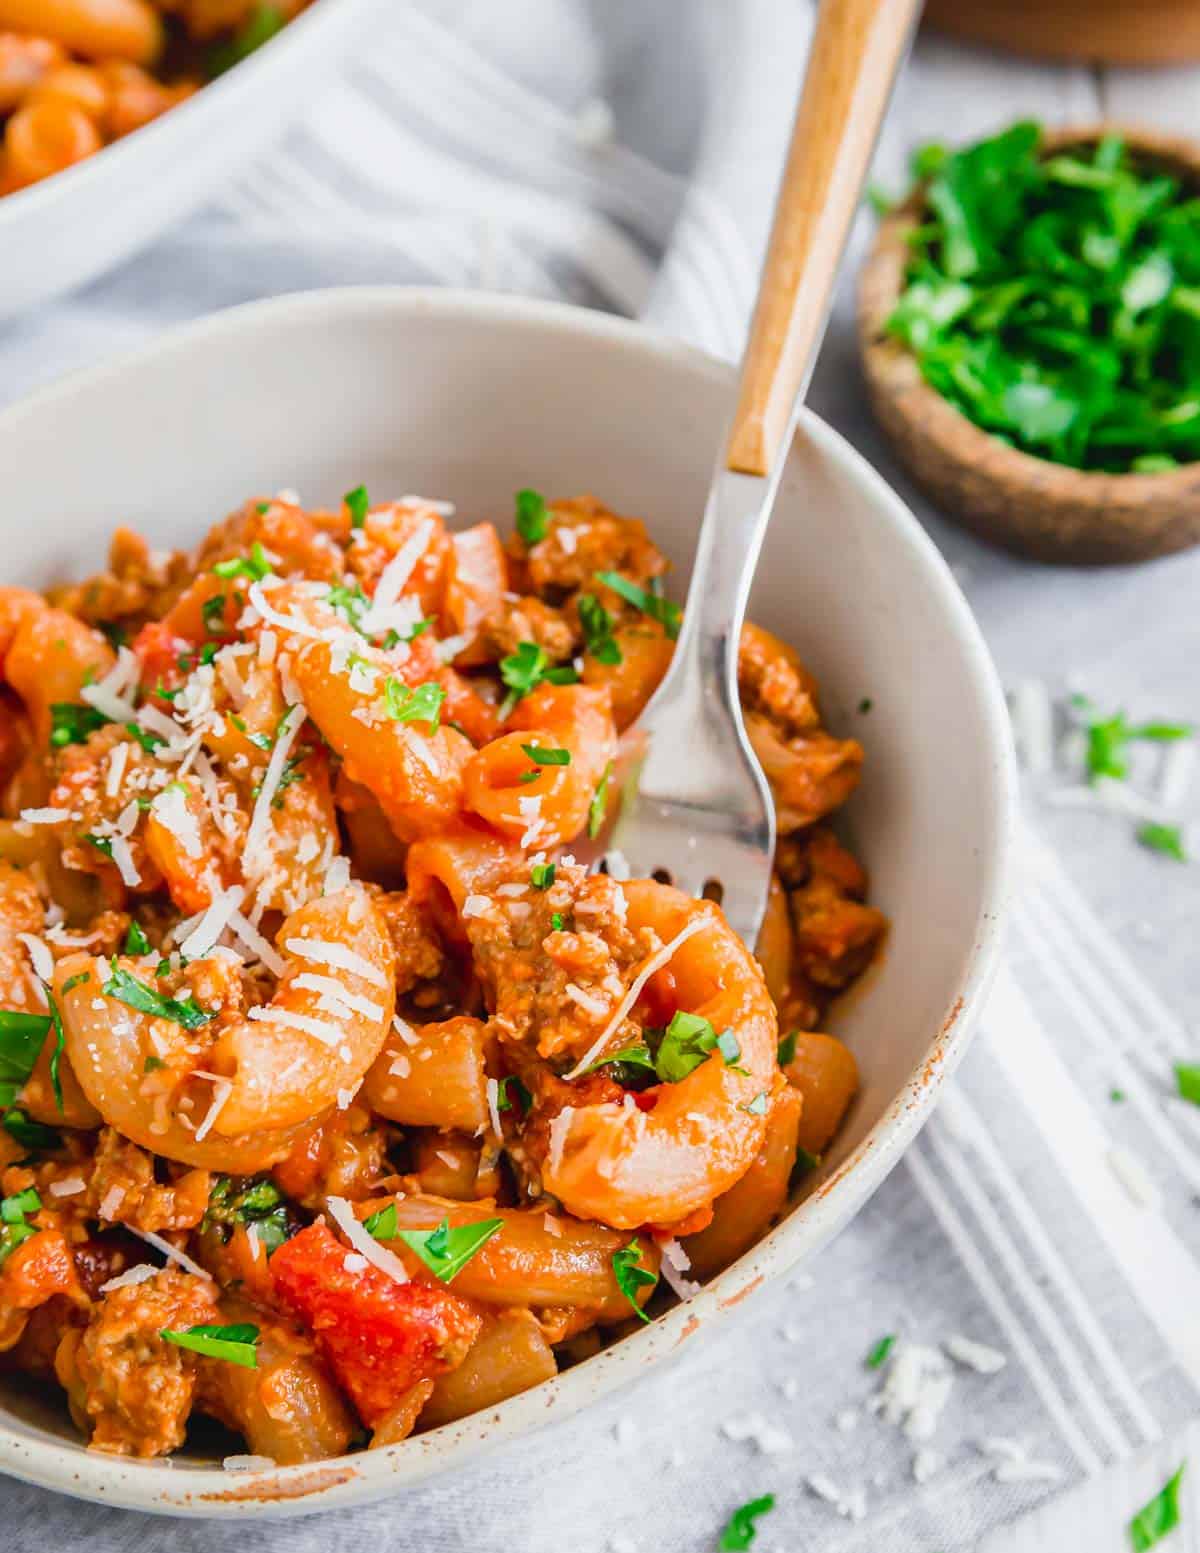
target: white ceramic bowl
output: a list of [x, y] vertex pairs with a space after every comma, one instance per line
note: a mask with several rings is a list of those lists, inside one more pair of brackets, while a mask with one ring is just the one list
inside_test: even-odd
[[[463, 1461], [489, 1443], [536, 1430], [663, 1359], [762, 1284], [810, 1256], [855, 1214], [912, 1140], [965, 1047], [993, 965], [1005, 887], [1013, 786], [1005, 711], [988, 656], [967, 606], [935, 548], [897, 497], [833, 431], [810, 415], [796, 441], [754, 588], [752, 616], [794, 643], [819, 679], [830, 726], [862, 735], [868, 752], [865, 780], [846, 817], [894, 928], [884, 960], [833, 1023], [857, 1053], [865, 1084], [819, 1176], [772, 1234], [682, 1307], [547, 1385], [485, 1413], [396, 1446], [318, 1465], [234, 1477], [210, 1462], [177, 1457], [172, 1467], [87, 1453], [57, 1405], [35, 1402], [9, 1381], [0, 1393], [0, 1469], [72, 1494], [126, 1507], [213, 1516], [277, 1514], [361, 1502]], [[293, 486], [309, 502], [331, 503], [360, 480], [380, 496], [414, 490], [456, 500], [462, 520], [508, 519], [515, 490], [531, 485], [551, 493], [596, 492], [619, 511], [643, 515], [676, 564], [681, 598], [713, 451], [732, 396], [728, 368], [628, 323], [553, 305], [443, 292], [361, 290], [310, 294], [235, 310], [183, 329], [126, 362], [75, 377], [0, 416], [0, 527], [9, 582], [39, 585], [97, 564], [115, 524], [129, 522], [161, 545], [187, 545], [248, 495]]]
[[303, 110], [316, 91], [360, 41], [371, 21], [385, 12], [390, 0], [319, 0], [282, 33], [233, 70], [151, 124], [58, 175], [0, 200], [0, 317], [9, 316], [79, 286], [119, 263], [198, 207], [218, 184], [243, 168]]

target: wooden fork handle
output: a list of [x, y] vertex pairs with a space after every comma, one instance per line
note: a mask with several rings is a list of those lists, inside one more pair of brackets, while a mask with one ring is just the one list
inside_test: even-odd
[[778, 200], [773, 228], [742, 372], [739, 398], [726, 452], [727, 468], [757, 476], [769, 475], [781, 450], [795, 402], [804, 389], [825, 325], [836, 274], [894, 79], [916, 19], [921, 0], [821, 0], [804, 84]]

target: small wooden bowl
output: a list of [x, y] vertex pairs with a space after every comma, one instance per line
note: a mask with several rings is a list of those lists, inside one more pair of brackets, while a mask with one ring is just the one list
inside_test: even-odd
[[925, 19], [928, 24], [957, 37], [1029, 56], [1103, 64], [1166, 65], [1200, 58], [1200, 7], [1192, 0], [926, 0]]
[[[1041, 561], [1086, 565], [1125, 563], [1166, 555], [1200, 542], [1200, 462], [1159, 474], [1109, 474], [1079, 471], [1017, 450], [977, 427], [922, 379], [916, 357], [885, 328], [902, 291], [909, 256], [908, 235], [922, 220], [925, 197], [920, 189], [884, 219], [860, 278], [858, 319], [860, 347], [870, 402], [901, 461], [948, 516], [994, 544]], [[1096, 143], [1105, 133], [1121, 133], [1142, 164], [1163, 167], [1200, 189], [1200, 146], [1147, 131], [1108, 124], [1047, 133], [1042, 150], [1048, 154]]]

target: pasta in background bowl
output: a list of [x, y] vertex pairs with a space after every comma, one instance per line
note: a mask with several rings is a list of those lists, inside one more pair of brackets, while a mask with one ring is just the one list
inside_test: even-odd
[[84, 283], [126, 258], [200, 205], [220, 182], [245, 166], [288, 126], [355, 47], [387, 0], [117, 0], [0, 0], [0, 122], [7, 126], [0, 148], [0, 315], [6, 317]]
[[[182, 332], [128, 364], [71, 381], [0, 418], [0, 511], [44, 538], [9, 583], [62, 586], [124, 521], [161, 546], [194, 549], [199, 526], [249, 492], [298, 487], [309, 507], [256, 497], [187, 564], [153, 558], [172, 624], [165, 645], [127, 574], [57, 601], [93, 618], [144, 615], [132, 672], [95, 649], [96, 691], [41, 684], [42, 717], [77, 785], [50, 797], [48, 824], [94, 812], [87, 756], [126, 748], [118, 781], [155, 761], [154, 740], [213, 710], [191, 687], [203, 641], [228, 636], [203, 665], [246, 697], [208, 771], [217, 784], [244, 772], [259, 792], [223, 868], [248, 875], [265, 833], [294, 836], [296, 866], [330, 868], [302, 844], [324, 802], [319, 770], [297, 780], [296, 758], [322, 765], [332, 744], [356, 872], [404, 871], [407, 896], [423, 894], [439, 939], [467, 941], [480, 993], [439, 987], [392, 1027], [393, 971], [421, 965], [427, 990], [439, 975], [410, 901], [325, 879], [309, 899], [281, 877], [263, 931], [290, 920], [258, 953], [284, 980], [262, 974], [260, 1020], [224, 1025], [182, 1127], [174, 1110], [139, 1117], [122, 1045], [157, 1037], [150, 1079], [191, 1066], [225, 966], [172, 961], [155, 914], [141, 936], [60, 959], [53, 980], [67, 1035], [59, 1078], [67, 1105], [98, 1103], [117, 1135], [178, 1162], [158, 1176], [169, 1224], [198, 1223], [182, 1200], [210, 1166], [240, 1179], [203, 1188], [206, 1231], [186, 1243], [204, 1260], [239, 1254], [247, 1225], [284, 1215], [269, 1234], [281, 1299], [317, 1338], [317, 1370], [337, 1377], [346, 1420], [289, 1457], [320, 1463], [228, 1473], [185, 1446], [171, 1470], [87, 1452], [48, 1396], [9, 1379], [0, 1386], [0, 1466], [64, 1490], [171, 1513], [279, 1513], [374, 1496], [544, 1420], [547, 1387], [558, 1415], [655, 1360], [834, 1233], [900, 1156], [965, 1042], [991, 963], [1002, 896], [1011, 786], [1003, 709], [976, 630], [942, 563], [906, 511], [832, 433], [810, 418], [797, 441], [752, 601], [751, 616], [793, 643], [821, 686], [828, 727], [861, 731], [870, 759], [846, 821], [893, 931], [881, 962], [832, 1021], [862, 1072], [862, 1090], [819, 1166], [801, 1177], [782, 1222], [747, 1251], [740, 1236], [755, 1189], [706, 1249], [706, 1211], [795, 1149], [796, 1130], [763, 1148], [767, 1120], [789, 1113], [762, 976], [730, 935], [718, 955], [720, 914], [652, 884], [592, 878], [549, 850], [585, 825], [614, 753], [613, 690], [642, 650], [662, 656], [672, 617], [651, 585], [661, 542], [683, 586], [707, 460], [730, 390], [725, 369], [630, 326], [552, 306], [409, 292], [323, 293], [238, 311]], [[220, 1307], [193, 1270], [131, 1276], [107, 1301], [163, 1300], [163, 1327], [186, 1338], [173, 1374], [227, 1376], [213, 1412], [237, 1422], [245, 1342], [295, 1372], [306, 1356], [264, 1321], [253, 1295], [258, 1244], [239, 1270], [245, 1308]], [[388, 1305], [386, 1256], [398, 1254], [460, 1390], [419, 1372], [424, 1431], [407, 1439], [403, 1387], [379, 1390], [348, 1304], [367, 1290]], [[185, 900], [202, 813], [171, 780], [124, 816], [97, 815], [94, 880], [157, 866], [195, 935], [215, 898]], [[668, 1153], [658, 1171], [595, 1168], [692, 1085], [685, 1114], [719, 1102], [733, 1107], [698, 1188]], [[415, 1132], [391, 1165], [345, 1150], [312, 1211], [293, 1141], [317, 1108], [346, 1117], [365, 1099], [368, 1111]], [[850, 941], [828, 924], [860, 886], [845, 852], [798, 814], [803, 860], [780, 857], [784, 880], [841, 879], [831, 896], [794, 911], [810, 955]], [[753, 729], [812, 689], [768, 635], [750, 636], [744, 672]], [[470, 1202], [461, 1182], [497, 1169], [485, 1151], [501, 1137], [517, 1182], [540, 1179], [562, 1207], [551, 1218]], [[691, 1239], [705, 1287], [643, 1327], [634, 1316], [659, 1268], [651, 1223], [667, 1255]], [[549, 1280], [531, 1311], [486, 1316], [490, 1363], [452, 1368], [474, 1344], [507, 1255]], [[522, 491], [524, 535], [511, 541], [498, 643], [481, 640], [477, 600], [495, 583], [497, 546], [486, 527]], [[487, 1389], [504, 1364], [551, 1376], [547, 1342], [575, 1363], [523, 1397]], [[536, 502], [533, 485], [550, 492], [598, 488], [614, 508], [646, 515], [649, 537], [596, 507]], [[567, 1308], [581, 1302], [637, 1330], [597, 1352]], [[120, 725], [134, 674], [172, 708], [171, 720]], [[590, 961], [569, 958], [569, 992], [539, 955], [566, 942], [591, 912]], [[244, 651], [308, 720], [258, 700], [236, 664]], [[90, 1368], [120, 1390], [95, 1341], [58, 1365], [69, 1386]], [[604, 979], [628, 990], [618, 1010], [665, 1027], [636, 1054]], [[590, 1295], [554, 1282], [555, 1242], [566, 1235], [576, 1278], [594, 1262]], [[849, 747], [830, 739], [826, 808], [846, 797]], [[416, 500], [372, 507], [366, 494], [414, 489], [452, 497], [455, 516]], [[230, 391], [227, 360], [249, 350], [261, 365], [253, 387]], [[88, 1404], [90, 1422], [121, 1450], [121, 1409]], [[461, 771], [461, 794], [445, 815], [429, 768]], [[75, 729], [62, 704], [109, 709], [104, 729]], [[375, 1425], [379, 1450], [343, 1455], [358, 1419]], [[762, 949], [778, 1002], [787, 934]], [[98, 1167], [91, 1161], [37, 1177], [46, 1195], [58, 1184]], [[188, 612], [202, 622], [186, 665], [177, 663]], [[481, 1043], [483, 1001], [508, 1054]], [[411, 1323], [378, 1352], [414, 1354]], [[538, 1036], [536, 1057], [515, 1058], [524, 1021]], [[820, 1092], [808, 1089], [798, 1117], [821, 1120]], [[584, 562], [604, 579], [581, 609]], [[283, 1050], [300, 1088], [273, 1085]], [[272, 1167], [280, 1198], [244, 1180]], [[776, 722], [756, 734], [784, 745], [797, 732]], [[924, 728], [955, 729], [953, 757]], [[430, 540], [444, 533], [435, 599]], [[117, 1064], [107, 1092], [87, 1065]], [[565, 619], [587, 640], [554, 642]], [[701, 1061], [671, 1065], [698, 1038]], [[340, 642], [356, 613], [361, 646]], [[322, 1038], [333, 1008], [341, 1044]]]

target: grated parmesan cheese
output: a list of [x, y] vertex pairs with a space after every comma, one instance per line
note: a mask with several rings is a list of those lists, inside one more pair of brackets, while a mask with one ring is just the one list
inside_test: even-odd
[[81, 1176], [71, 1176], [52, 1182], [49, 1187], [50, 1195], [57, 1197], [65, 1197], [77, 1195], [86, 1190], [86, 1183]]
[[248, 920], [239, 910], [235, 909], [230, 914], [228, 925], [233, 934], [253, 953], [270, 972], [278, 977], [283, 975], [285, 968], [285, 962], [271, 943]]
[[81, 699], [114, 722], [124, 722], [134, 719], [137, 710], [125, 694], [135, 683], [139, 672], [138, 660], [128, 647], [120, 647], [115, 667], [98, 681], [81, 687], [79, 694]]
[[212, 1076], [195, 1069], [193, 1077], [213, 1078], [214, 1090], [212, 1100], [208, 1110], [195, 1132], [196, 1141], [200, 1142], [207, 1135], [234, 1088], [232, 1080]]
[[1160, 1207], [1161, 1197], [1157, 1186], [1143, 1162], [1127, 1148], [1117, 1146], [1110, 1149], [1107, 1156], [1109, 1166], [1130, 1198], [1136, 1206], [1155, 1211]]
[[[340, 1004], [346, 1014], [357, 1013], [367, 1018], [382, 1020], [385, 1014], [384, 1007], [364, 997], [346, 990], [342, 983], [331, 977], [308, 972], [304, 972], [294, 978], [291, 985], [304, 990], [314, 991]], [[333, 1013], [341, 1010], [326, 1010]]]
[[1003, 1352], [955, 1333], [945, 1340], [942, 1345], [946, 1353], [958, 1363], [983, 1375], [993, 1375], [1005, 1367], [1007, 1359]]
[[[188, 857], [197, 858], [202, 855], [203, 849], [197, 821], [189, 809], [186, 791], [173, 784], [154, 798], [151, 807], [155, 819], [179, 841]], [[138, 809], [135, 801], [132, 805], [134, 824], [137, 818]]]
[[287, 761], [296, 738], [307, 717], [307, 712], [302, 703], [289, 706], [284, 715], [263, 778], [243, 847], [244, 864], [248, 872], [252, 871], [257, 875], [265, 870], [266, 859], [261, 856], [265, 848], [272, 812], [272, 805], [279, 788]]
[[264, 1455], [248, 1454], [233, 1454], [223, 1458], [222, 1466], [225, 1471], [236, 1473], [262, 1471], [274, 1469], [278, 1463], [272, 1458]]
[[421, 521], [385, 567], [379, 579], [370, 609], [363, 613], [360, 625], [368, 633], [387, 628], [377, 626], [377, 614], [398, 602], [403, 589], [434, 535], [435, 525], [430, 518]]
[[15, 935], [28, 952], [34, 972], [41, 981], [48, 982], [53, 979], [55, 962], [49, 947], [42, 938], [32, 933], [20, 932]]
[[388, 982], [386, 975], [364, 957], [343, 945], [329, 941], [305, 938], [292, 938], [285, 941], [283, 947], [286, 953], [315, 963], [328, 965], [357, 976], [375, 986], [386, 989]]
[[[71, 819], [72, 815], [70, 810], [50, 807], [24, 809], [20, 811], [20, 819], [27, 824], [36, 825], [54, 825]], [[117, 748], [128, 748], [124, 744]]]
[[708, 917], [698, 915], [691, 918], [677, 934], [644, 962], [604, 1029], [574, 1068], [564, 1075], [569, 1082], [580, 1076], [605, 1049], [612, 1037], [635, 1004], [648, 980], [669, 962], [679, 947], [696, 933], [711, 927], [713, 922]]
[[355, 1216], [352, 1207], [346, 1199], [336, 1196], [326, 1198], [326, 1206], [335, 1223], [351, 1243], [352, 1247], [383, 1273], [398, 1283], [408, 1283], [408, 1273], [398, 1257], [370, 1235]]
[[247, 1009], [247, 1017], [257, 1021], [277, 1024], [312, 1036], [326, 1046], [335, 1047], [342, 1042], [342, 1033], [340, 1027], [320, 1019], [271, 1005], [260, 1005]]
[[914, 1443], [924, 1442], [932, 1437], [953, 1385], [953, 1375], [943, 1355], [936, 1349], [901, 1340], [893, 1351], [884, 1382], [872, 1403], [874, 1410], [881, 1413], [886, 1422], [900, 1427], [907, 1438]]
[[[499, 1098], [499, 1084], [495, 1078], [489, 1077], [486, 1083], [486, 1098], [490, 1121], [494, 1135], [498, 1138], [503, 1138], [503, 1131], [498, 1104]], [[407, 1076], [406, 1073], [399, 1076]]]
[[323, 888], [323, 894], [327, 896], [339, 893], [350, 885], [350, 868], [349, 859], [343, 855], [339, 855], [332, 858], [326, 870]]
[[1033, 775], [1041, 775], [1051, 771], [1053, 763], [1053, 704], [1046, 684], [1043, 680], [1028, 679], [1020, 682], [1010, 694], [1010, 708], [1015, 742], [1024, 767]]
[[135, 864], [129, 843], [123, 836], [113, 835], [109, 838], [112, 860], [117, 868], [123, 883], [129, 887], [135, 887], [141, 883], [141, 875]]
[[557, 1170], [562, 1161], [563, 1153], [575, 1112], [574, 1107], [564, 1107], [553, 1119], [550, 1124], [548, 1137], [549, 1145], [546, 1164], [549, 1172]]
[[107, 1294], [117, 1289], [137, 1285], [147, 1281], [157, 1275], [162, 1269], [147, 1263], [140, 1263], [119, 1274], [112, 1277], [98, 1287], [100, 1293]]
[[659, 1242], [662, 1255], [660, 1270], [664, 1280], [680, 1300], [685, 1300], [700, 1291], [702, 1286], [697, 1282], [684, 1276], [691, 1268], [690, 1258], [678, 1241], [672, 1237]]
[[233, 886], [229, 890], [215, 894], [211, 905], [205, 910], [197, 924], [179, 945], [179, 952], [187, 959], [197, 959], [208, 953], [216, 944], [229, 923], [234, 911], [241, 905], [245, 892], [243, 887]]
[[768, 1422], [761, 1413], [753, 1412], [726, 1420], [721, 1426], [721, 1432], [727, 1438], [737, 1443], [749, 1440], [765, 1455], [776, 1455], [785, 1454], [793, 1449], [794, 1442], [792, 1436], [784, 1429]]
[[485, 915], [489, 910], [491, 903], [488, 897], [480, 894], [470, 894], [466, 898], [461, 909], [462, 918], [467, 919]]
[[209, 1282], [213, 1280], [207, 1271], [184, 1252], [159, 1235], [152, 1232], [141, 1230], [130, 1224], [125, 1224], [123, 1228], [149, 1244], [170, 1261], [176, 1263], [186, 1271]]

